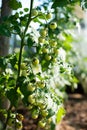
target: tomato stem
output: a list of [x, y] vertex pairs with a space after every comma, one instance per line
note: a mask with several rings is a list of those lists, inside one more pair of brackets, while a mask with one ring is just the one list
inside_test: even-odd
[[22, 57], [22, 52], [24, 45], [25, 36], [28, 29], [28, 27], [31, 21], [31, 13], [33, 6], [33, 4], [34, 0], [31, 0], [30, 6], [30, 10], [28, 20], [23, 34], [21, 38], [21, 43], [19, 55], [18, 66], [18, 72], [16, 84], [16, 91], [17, 89], [19, 85], [18, 86], [18, 81], [20, 74], [20, 69]]

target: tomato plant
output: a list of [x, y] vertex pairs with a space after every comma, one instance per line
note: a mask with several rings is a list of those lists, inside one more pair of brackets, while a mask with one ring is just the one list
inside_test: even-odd
[[[38, 125], [41, 129], [45, 127], [51, 130], [55, 128], [56, 123], [59, 123], [65, 113], [63, 106], [63, 96], [65, 85], [70, 85], [76, 80], [73, 80], [72, 67], [69, 63], [68, 56], [72, 49], [71, 43], [73, 40], [72, 34], [68, 32], [68, 29], [72, 29], [74, 26], [74, 22], [76, 22], [72, 19], [72, 11], [73, 9], [70, 3], [76, 3], [73, 1], [68, 2], [64, 0], [58, 3], [58, 8], [56, 9], [57, 4], [55, 3], [59, 1], [53, 0], [52, 6], [53, 10], [52, 13], [48, 11], [46, 6], [43, 4], [42, 6], [35, 8], [33, 6], [34, 0], [30, 0], [30, 9], [26, 8], [22, 11], [16, 12], [12, 15], [5, 19], [3, 19], [1, 26], [4, 31], [0, 31], [0, 34], [8, 36], [6, 33], [6, 30], [10, 37], [12, 33], [20, 37], [20, 47], [18, 53], [10, 54], [5, 57], [0, 57], [0, 75], [1, 73], [0, 82], [0, 94], [2, 98], [3, 96], [9, 100], [9, 105], [7, 109], [1, 107], [0, 110], [3, 114], [5, 118], [5, 123], [3, 120], [3, 130], [4, 130], [10, 127], [17, 129], [22, 129], [23, 125], [22, 126], [23, 115], [16, 112], [20, 101], [20, 99], [23, 104], [31, 113], [31, 117], [34, 119], [38, 119]], [[14, 0], [14, 5], [11, 0], [9, 4], [12, 9], [16, 10], [22, 7], [21, 2]], [[35, 28], [31, 25], [39, 23], [39, 27], [34, 29]], [[58, 11], [59, 13], [58, 17], [56, 17], [55, 10]], [[71, 6], [67, 6], [68, 3]], [[31, 52], [30, 54], [29, 49]], [[63, 17], [60, 16], [63, 15]], [[4, 27], [7, 26], [7, 28]]]

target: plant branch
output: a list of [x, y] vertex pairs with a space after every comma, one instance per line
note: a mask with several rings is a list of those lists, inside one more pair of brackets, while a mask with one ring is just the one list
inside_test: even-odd
[[31, 21], [31, 13], [33, 6], [33, 1], [35, 0], [31, 0], [30, 7], [30, 9], [28, 21], [25, 28], [23, 35], [21, 39], [21, 44], [19, 56], [18, 65], [18, 72], [16, 86], [16, 90], [18, 88], [18, 84], [17, 84], [19, 76], [20, 76], [20, 69], [22, 56], [22, 52], [24, 44], [25, 36], [28, 29], [28, 27]]
[[33, 6], [33, 4], [34, 0], [31, 0], [30, 7], [30, 11], [28, 21], [24, 31], [24, 37], [26, 33], [29, 25], [31, 21], [31, 13]]

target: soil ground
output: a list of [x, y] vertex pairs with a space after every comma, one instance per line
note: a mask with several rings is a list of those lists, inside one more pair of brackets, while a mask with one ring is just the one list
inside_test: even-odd
[[[61, 122], [60, 127], [60, 128], [56, 130], [87, 130], [87, 96], [81, 94], [77, 94], [75, 93], [73, 94], [69, 94], [68, 100], [65, 103], [66, 115]], [[29, 112], [28, 112], [24, 110], [24, 114], [22, 109], [22, 112], [25, 116], [25, 118], [23, 122], [24, 128], [23, 126], [23, 130], [36, 130], [37, 128], [38, 127], [34, 124], [37, 124], [37, 122], [31, 119], [29, 115]]]
[[87, 130], [87, 96], [86, 96], [79, 94], [70, 94], [68, 99], [65, 103], [66, 115], [62, 121], [60, 126], [60, 130]]

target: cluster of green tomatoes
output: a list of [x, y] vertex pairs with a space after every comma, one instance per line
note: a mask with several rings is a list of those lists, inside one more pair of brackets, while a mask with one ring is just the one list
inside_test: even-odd
[[[30, 112], [31, 112], [31, 116], [35, 121], [35, 119], [38, 120], [38, 126], [41, 128], [48, 129], [50, 128], [50, 124], [52, 121], [51, 114], [50, 116], [48, 105], [46, 101], [45, 93], [47, 90], [48, 92], [46, 83], [44, 79], [45, 78], [39, 77], [41, 78], [37, 78], [38, 76], [38, 74], [36, 74], [35, 79], [32, 80], [27, 83], [26, 84], [25, 82], [28, 95], [27, 93], [27, 107]], [[33, 68], [37, 68], [40, 64], [41, 65], [41, 69], [48, 63], [50, 64], [51, 59], [53, 63], [54, 62], [57, 62], [58, 49], [56, 48], [57, 44], [57, 40], [56, 42], [54, 38], [52, 39], [50, 39], [48, 35], [48, 31], [47, 27], [41, 27], [39, 31], [39, 35], [37, 43], [37, 45], [36, 50], [38, 46], [40, 47], [38, 52], [35, 53], [37, 53], [33, 59], [31, 59], [31, 61], [29, 69], [32, 68], [33, 71]], [[22, 76], [25, 76], [29, 74], [27, 73], [26, 72], [26, 65], [27, 64], [23, 63], [21, 65], [22, 72]], [[49, 24], [49, 28], [53, 30], [55, 30], [57, 28], [57, 24], [56, 22], [52, 22]], [[35, 9], [33, 9], [32, 12], [32, 18], [34, 15], [34, 17], [38, 15], [38, 11]], [[46, 17], [47, 20], [52, 18], [52, 14], [47, 12]], [[43, 73], [42, 71], [41, 73]]]
[[15, 129], [16, 127], [17, 130], [21, 130], [23, 127], [22, 120], [23, 122], [24, 116], [22, 114], [16, 113], [18, 114], [11, 114], [9, 119], [8, 120], [8, 128], [12, 128]]
[[[46, 86], [46, 84], [44, 80], [35, 80], [35, 77], [33, 80], [35, 81], [27, 81], [29, 82], [25, 81], [23, 88], [25, 85], [25, 88], [27, 92], [27, 96], [23, 98], [28, 98], [26, 99], [25, 99], [27, 103], [27, 108], [30, 112], [31, 114], [31, 118], [35, 120], [38, 120], [38, 127], [43, 128], [45, 127], [45, 130], [47, 127], [47, 130], [50, 126], [49, 124], [51, 123], [52, 119], [50, 115], [49, 116], [49, 111], [47, 107], [47, 104], [45, 95], [42, 94], [46, 92], [43, 91], [47, 89]], [[39, 59], [34, 58], [32, 62], [33, 68], [34, 66], [36, 67], [39, 63]], [[21, 64], [22, 72], [26, 70], [26, 64], [24, 63]], [[26, 76], [26, 75], [22, 73], [21, 72], [22, 76]]]
[[[55, 41], [55, 38], [50, 39], [48, 35], [48, 31], [47, 27], [41, 27], [39, 31], [38, 43], [36, 47], [36, 51], [38, 46], [39, 46], [39, 50], [30, 61], [29, 64], [26, 62], [22, 62], [20, 68], [21, 66], [21, 77], [25, 77], [23, 81], [23, 84], [21, 84], [20, 90], [22, 93], [24, 97], [25, 103], [27, 107], [27, 108], [31, 113], [31, 118], [35, 120], [38, 120], [38, 127], [46, 129], [50, 129], [50, 123], [52, 122], [52, 118], [51, 118], [53, 114], [50, 114], [50, 109], [52, 109], [53, 108], [48, 108], [46, 100], [47, 97], [44, 95], [50, 90], [48, 90], [45, 79], [39, 75], [39, 73], [36, 73], [36, 75], [33, 74], [33, 68], [37, 68], [40, 64], [41, 66], [41, 71], [40, 73], [43, 73], [43, 69], [46, 65], [48, 62], [47, 70], [50, 63], [51, 63], [50, 61], [54, 62], [53, 63], [57, 62], [57, 58], [56, 58], [58, 54], [58, 50], [56, 46], [57, 46], [57, 41]], [[15, 118], [13, 117], [11, 117], [8, 121], [8, 125], [12, 125], [15, 124], [15, 127], [19, 129], [22, 129], [23, 126], [22, 125], [23, 116], [21, 114], [17, 114]], [[50, 22], [49, 26], [48, 28], [52, 29], [50, 30], [55, 30], [57, 27], [57, 23], [55, 22]], [[35, 9], [33, 9], [31, 13], [31, 16], [32, 18], [38, 16], [38, 11]], [[47, 20], [52, 18], [52, 14], [51, 13], [47, 13], [45, 16]], [[29, 78], [34, 77], [31, 79]], [[45, 74], [47, 73], [46, 71]]]

